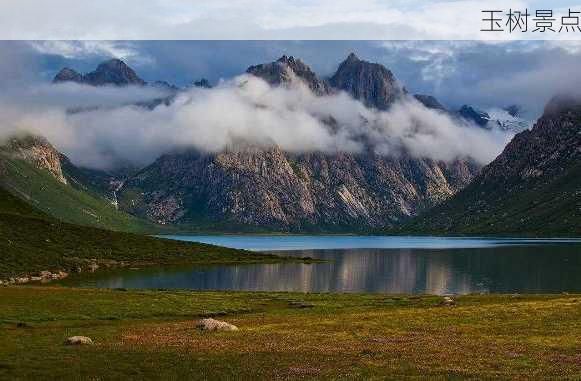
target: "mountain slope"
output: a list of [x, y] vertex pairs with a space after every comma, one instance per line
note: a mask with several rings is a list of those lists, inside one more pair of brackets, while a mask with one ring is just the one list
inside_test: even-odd
[[292, 56], [288, 57], [284, 55], [274, 62], [252, 66], [247, 69], [247, 73], [261, 78], [270, 84], [276, 86], [291, 83], [297, 79], [303, 81], [315, 94], [320, 95], [328, 94], [330, 90], [328, 83], [321, 79], [313, 72], [309, 66], [299, 59], [296, 59]]
[[107, 229], [138, 232], [146, 231], [150, 232], [159, 231], [159, 228], [148, 222], [129, 215], [116, 209], [112, 203], [94, 188], [85, 184], [72, 176], [74, 167], [69, 161], [45, 140], [40, 138], [27, 137], [19, 139], [11, 139], [8, 146], [0, 147], [0, 162], [2, 166], [0, 172], [0, 186], [42, 211], [65, 222]]
[[470, 185], [450, 200], [413, 221], [402, 230], [408, 232], [462, 234], [574, 235], [581, 235], [581, 104], [557, 98], [547, 105], [544, 115], [538, 120], [532, 130], [519, 133], [507, 146], [501, 155], [483, 169]]

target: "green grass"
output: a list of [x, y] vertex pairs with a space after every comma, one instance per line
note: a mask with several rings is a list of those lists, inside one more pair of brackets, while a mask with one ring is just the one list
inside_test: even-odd
[[92, 259], [99, 263], [115, 266], [134, 265], [196, 264], [278, 262], [292, 259], [240, 250], [231, 249], [199, 243], [189, 243], [163, 239], [129, 233], [117, 232], [70, 224], [59, 221], [37, 210], [8, 192], [0, 188], [0, 280], [10, 277], [36, 273], [43, 270], [54, 271], [60, 270], [71, 271], [79, 266], [86, 267]]
[[[455, 307], [440, 307], [441, 298], [433, 296], [401, 296], [357, 294], [322, 294], [103, 290], [27, 287], [8, 287], [0, 290], [0, 379], [217, 379], [395, 379], [579, 379], [581, 375], [581, 349], [578, 338], [581, 334], [581, 295], [485, 296], [459, 296]], [[237, 332], [201, 333], [194, 328], [196, 320], [207, 315], [233, 323], [241, 329]], [[72, 347], [64, 345], [64, 340], [71, 335], [85, 335], [94, 339], [94, 346]]]
[[56, 180], [48, 171], [41, 169], [26, 161], [12, 158], [8, 155], [1, 154], [5, 169], [5, 173], [0, 177], [0, 185], [15, 195], [24, 200], [34, 207], [62, 221], [80, 225], [130, 232], [160, 232], [163, 228], [115, 209], [111, 202], [96, 192], [86, 188], [81, 189], [70, 180], [71, 184], [64, 184]]

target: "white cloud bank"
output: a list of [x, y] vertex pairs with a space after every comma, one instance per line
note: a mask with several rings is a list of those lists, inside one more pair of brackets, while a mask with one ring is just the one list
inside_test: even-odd
[[[192, 89], [179, 95], [169, 106], [161, 105], [152, 110], [130, 105], [111, 107], [115, 104], [126, 104], [164, 95], [153, 89], [133, 88], [95, 88], [73, 84], [47, 85], [25, 90], [9, 91], [0, 96], [0, 135], [6, 137], [18, 132], [26, 132], [44, 136], [78, 165], [106, 169], [120, 161], [127, 161], [139, 166], [147, 165], [162, 154], [175, 149], [193, 148], [205, 152], [215, 152], [235, 148], [241, 144], [251, 144], [266, 147], [276, 145], [287, 151], [300, 153], [309, 151], [338, 152], [361, 152], [368, 149], [382, 155], [398, 155], [405, 152], [415, 157], [447, 161], [459, 158], [470, 158], [482, 164], [489, 162], [501, 151], [508, 139], [507, 135], [461, 124], [446, 114], [429, 109], [412, 99], [399, 102], [388, 112], [371, 111], [345, 93], [322, 97], [315, 96], [303, 85], [273, 88], [258, 78], [245, 75], [221, 83], [214, 89]], [[90, 111], [67, 113], [71, 108], [98, 106], [105, 106]]]

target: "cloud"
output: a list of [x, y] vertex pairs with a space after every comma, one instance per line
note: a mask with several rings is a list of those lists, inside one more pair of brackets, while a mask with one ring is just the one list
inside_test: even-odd
[[46, 40], [42, 41], [29, 41], [28, 43], [33, 49], [42, 54], [57, 55], [67, 59], [89, 59], [95, 57], [118, 58], [131, 63], [142, 64], [154, 62], [152, 58], [143, 54], [132, 42], [114, 41], [67, 41]]
[[107, 169], [119, 162], [129, 162], [137, 166], [147, 165], [164, 153], [174, 150], [193, 149], [204, 152], [217, 152], [249, 145], [263, 147], [277, 146], [284, 150], [296, 153], [318, 151], [330, 153], [341, 152], [362, 152], [369, 149], [380, 155], [399, 155], [406, 153], [416, 157], [447, 161], [463, 158], [470, 158], [485, 164], [498, 154], [506, 142], [507, 136], [460, 124], [445, 114], [426, 108], [411, 98], [398, 103], [388, 113], [370, 110], [344, 93], [322, 97], [315, 96], [302, 84], [290, 87], [272, 87], [258, 78], [243, 75], [221, 83], [214, 89], [193, 89], [178, 96], [173, 104], [157, 106], [153, 111], [130, 105], [102, 108], [72, 114], [65, 111], [71, 104], [87, 106], [101, 102], [125, 104], [131, 100], [135, 101], [154, 95], [141, 88], [90, 88], [73, 84], [45, 87], [20, 94], [16, 92], [0, 98], [0, 122], [5, 136], [18, 132], [28, 132], [44, 136], [79, 165], [95, 168]]

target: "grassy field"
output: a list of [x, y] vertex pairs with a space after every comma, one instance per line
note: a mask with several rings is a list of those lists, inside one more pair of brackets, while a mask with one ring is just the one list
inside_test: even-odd
[[[0, 287], [0, 379], [269, 379], [484, 379], [581, 379], [581, 296], [569, 295], [543, 296], [460, 296], [455, 307], [440, 306], [441, 297], [344, 294], [243, 293], [102, 290], [29, 287]], [[196, 319], [214, 315], [239, 327], [238, 332], [202, 333], [195, 329]], [[64, 345], [64, 340], [71, 335], [85, 335], [94, 339], [94, 346], [73, 347]]]

